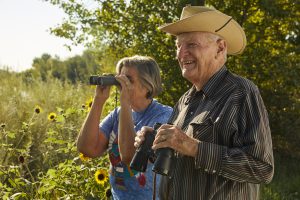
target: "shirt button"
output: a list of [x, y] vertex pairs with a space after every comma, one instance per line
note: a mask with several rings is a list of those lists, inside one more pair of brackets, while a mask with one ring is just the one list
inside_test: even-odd
[[190, 115], [193, 115], [193, 112], [190, 112]]

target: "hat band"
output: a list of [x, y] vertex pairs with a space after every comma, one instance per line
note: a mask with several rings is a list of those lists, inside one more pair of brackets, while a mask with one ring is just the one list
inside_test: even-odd
[[215, 32], [217, 32], [224, 28], [233, 18], [231, 17], [224, 25], [219, 28], [220, 29], [215, 30]]

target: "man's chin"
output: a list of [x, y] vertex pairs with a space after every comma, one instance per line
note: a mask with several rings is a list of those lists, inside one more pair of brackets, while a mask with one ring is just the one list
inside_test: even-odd
[[191, 78], [191, 73], [189, 73], [186, 71], [182, 71], [182, 76], [189, 81], [190, 81], [192, 77]]

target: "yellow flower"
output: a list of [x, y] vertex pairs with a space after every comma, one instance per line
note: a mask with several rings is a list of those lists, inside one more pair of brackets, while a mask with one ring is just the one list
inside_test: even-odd
[[34, 111], [37, 115], [38, 114], [42, 112], [42, 110], [40, 106], [36, 105]]
[[108, 172], [106, 170], [102, 169], [98, 169], [95, 174], [95, 179], [98, 184], [104, 185], [104, 184], [108, 179]]
[[89, 110], [92, 106], [93, 100], [93, 98], [90, 98], [90, 99], [86, 101], [86, 106]]
[[53, 121], [55, 121], [57, 115], [55, 114], [57, 113], [51, 112], [48, 116], [48, 120]]
[[0, 125], [0, 127], [4, 129], [6, 125], [7, 124], [3, 123]]
[[25, 161], [25, 160], [24, 156], [20, 155], [22, 156], [19, 156], [19, 161], [22, 165]]
[[79, 155], [80, 160], [84, 162], [90, 160], [90, 158], [81, 153]]

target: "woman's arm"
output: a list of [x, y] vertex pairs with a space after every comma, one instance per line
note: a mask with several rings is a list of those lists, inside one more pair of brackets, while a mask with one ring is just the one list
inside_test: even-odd
[[77, 148], [80, 152], [89, 157], [93, 158], [99, 156], [100, 156], [106, 151], [108, 144], [108, 140], [105, 136], [104, 133], [101, 132], [99, 128], [100, 119], [104, 104], [109, 96], [109, 92], [110, 88], [108, 87], [97, 86], [96, 91], [90, 112], [88, 114], [81, 128], [79, 135], [77, 139]]

